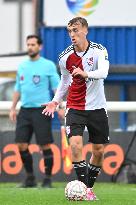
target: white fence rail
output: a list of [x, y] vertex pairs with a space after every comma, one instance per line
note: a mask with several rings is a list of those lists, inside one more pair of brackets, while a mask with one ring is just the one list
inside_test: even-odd
[[[123, 102], [117, 101], [108, 101], [107, 104], [107, 110], [110, 112], [132, 112], [136, 111], [136, 101], [121, 101]], [[10, 101], [0, 101], [0, 115], [7, 115], [9, 112], [12, 102]], [[18, 103], [17, 108], [18, 110], [20, 107], [20, 103]]]

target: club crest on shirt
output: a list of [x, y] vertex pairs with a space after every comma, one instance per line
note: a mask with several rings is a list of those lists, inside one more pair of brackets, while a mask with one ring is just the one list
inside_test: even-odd
[[40, 82], [40, 76], [38, 75], [33, 75], [33, 81], [36, 85], [37, 84]]
[[20, 77], [20, 81], [23, 81], [24, 80], [24, 76], [22, 74]]
[[93, 58], [94, 57], [89, 57], [91, 58], [87, 58], [87, 62], [89, 66], [93, 66], [94, 61]]

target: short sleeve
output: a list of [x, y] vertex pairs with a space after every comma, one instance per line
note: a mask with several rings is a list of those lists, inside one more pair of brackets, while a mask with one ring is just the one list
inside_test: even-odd
[[15, 84], [14, 91], [16, 91], [20, 92], [20, 81], [19, 72], [17, 72], [16, 76], [16, 80]]
[[52, 62], [51, 61], [50, 72], [50, 77], [51, 89], [53, 90], [57, 89], [58, 85], [60, 81], [60, 77], [57, 71], [57, 69], [56, 65]]

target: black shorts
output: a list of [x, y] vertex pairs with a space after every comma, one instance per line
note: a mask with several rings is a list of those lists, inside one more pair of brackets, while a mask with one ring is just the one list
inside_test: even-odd
[[81, 136], [83, 136], [83, 133], [86, 125], [89, 135], [89, 142], [96, 144], [104, 144], [109, 142], [109, 131], [108, 118], [106, 112], [104, 108], [100, 109], [94, 110], [81, 110], [69, 109], [66, 115], [66, 132], [68, 137], [80, 135]]
[[40, 145], [45, 145], [53, 142], [53, 137], [51, 127], [51, 117], [43, 115], [42, 112], [43, 108], [24, 108], [22, 106], [17, 117], [16, 135], [15, 142], [18, 143], [29, 143], [32, 137], [33, 132], [34, 133], [36, 138], [36, 143]]

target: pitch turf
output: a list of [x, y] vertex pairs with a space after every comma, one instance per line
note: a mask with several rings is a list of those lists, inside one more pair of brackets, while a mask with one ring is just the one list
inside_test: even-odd
[[7, 183], [0, 183], [0, 205], [69, 205], [76, 205], [80, 204], [85, 205], [93, 203], [96, 205], [136, 205], [136, 184], [123, 184], [101, 183], [96, 183], [94, 190], [96, 194], [99, 199], [99, 201], [92, 202], [86, 201], [74, 202], [68, 201], [65, 199], [64, 192], [65, 183], [55, 183], [53, 184], [54, 188], [50, 189], [45, 189], [40, 187], [36, 188], [30, 188], [28, 189], [20, 188], [19, 189], [17, 184]]

